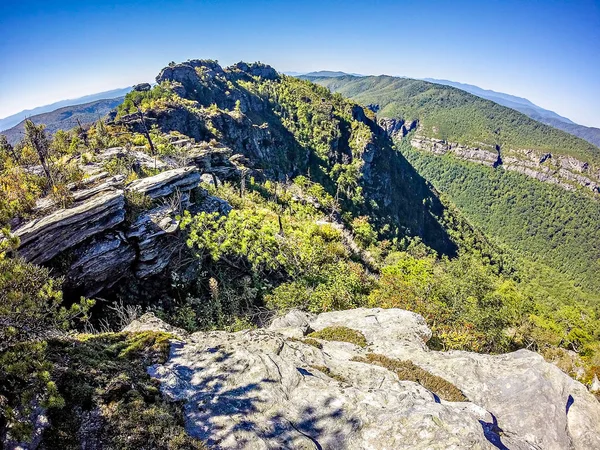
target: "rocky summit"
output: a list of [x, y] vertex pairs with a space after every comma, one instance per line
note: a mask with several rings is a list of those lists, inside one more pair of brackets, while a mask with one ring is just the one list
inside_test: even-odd
[[184, 403], [185, 431], [216, 449], [270, 449], [274, 448], [307, 449], [589, 449], [600, 448], [600, 404], [582, 384], [572, 379], [537, 354], [526, 350], [497, 355], [484, 355], [461, 351], [430, 351], [426, 344], [432, 333], [421, 316], [405, 310], [362, 308], [314, 315], [294, 310], [274, 320], [268, 328], [229, 333], [224, 331], [187, 333], [169, 326], [149, 313], [127, 326], [126, 331], [167, 331], [175, 335], [167, 362], [148, 367], [149, 374], [160, 381], [160, 390], [171, 400]]

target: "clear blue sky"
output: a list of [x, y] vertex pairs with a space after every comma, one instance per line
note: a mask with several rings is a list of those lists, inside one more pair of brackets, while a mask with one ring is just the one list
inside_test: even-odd
[[349, 0], [289, 1], [243, 0], [103, 1], [93, 0], [59, 1], [1, 0], [0, 8], [0, 117], [60, 100], [153, 80], [158, 71], [169, 62], [197, 58], [218, 59], [222, 64], [258, 60], [271, 64], [279, 71], [339, 70], [367, 74], [384, 74], [448, 79], [521, 96], [584, 125], [600, 127], [600, 0], [538, 1], [435, 1]]

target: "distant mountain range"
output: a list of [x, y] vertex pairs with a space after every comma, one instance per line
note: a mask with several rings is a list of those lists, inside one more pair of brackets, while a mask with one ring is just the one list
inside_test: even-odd
[[0, 132], [7, 130], [25, 119], [33, 116], [58, 110], [57, 109], [75, 105], [83, 105], [100, 100], [113, 99], [123, 97], [129, 92], [131, 91], [132, 87], [128, 87], [97, 93], [73, 99], [64, 100], [47, 105], [34, 108], [30, 110], [25, 110], [10, 116], [0, 119]]
[[599, 147], [600, 147], [600, 128], [588, 127], [574, 123], [574, 122], [552, 111], [543, 108], [536, 105], [527, 99], [503, 93], [483, 89], [473, 85], [438, 79], [425, 78], [423, 80], [439, 84], [451, 86], [463, 90], [479, 97], [493, 101], [499, 104], [516, 110], [526, 115], [535, 120], [562, 130], [581, 138]]
[[286, 75], [298, 77], [298, 76], [307, 77], [316, 77], [320, 78], [331, 77], [340, 77], [349, 75], [356, 76], [360, 77], [365, 75], [354, 73], [348, 73], [340, 71], [330, 71], [322, 70], [324, 71], [308, 72], [310, 73], [300, 72], [285, 72]]
[[[0, 120], [0, 132], [7, 135], [9, 141], [15, 142], [21, 137], [22, 126], [12, 129], [26, 118], [31, 118], [37, 123], [45, 123], [49, 132], [54, 132], [59, 129], [69, 129], [76, 125], [77, 116], [82, 123], [88, 123], [107, 113], [108, 99], [122, 99], [133, 88], [127, 87], [62, 101], [28, 110], [23, 111]], [[588, 127], [577, 124], [565, 117], [536, 105], [527, 99], [495, 91], [483, 89], [478, 86], [440, 79], [424, 78], [424, 81], [455, 87], [472, 94], [518, 111], [533, 119], [581, 138], [600, 148], [600, 128]], [[333, 78], [347, 76], [363, 77], [366, 75], [336, 71], [324, 71], [306, 73], [294, 72], [286, 72], [287, 75], [311, 78]], [[77, 110], [72, 110], [71, 106], [78, 106]]]
[[[30, 116], [26, 116], [37, 124], [46, 124], [46, 130], [49, 134], [53, 134], [60, 129], [67, 130], [71, 129], [78, 125], [77, 120], [83, 125], [93, 122], [104, 116], [121, 103], [123, 102], [124, 96], [111, 99], [102, 99], [83, 104], [66, 106], [52, 111]], [[21, 122], [9, 129], [0, 133], [7, 136], [8, 142], [14, 145], [21, 140], [24, 134], [24, 128], [25, 118]]]
[[[482, 98], [493, 101], [499, 104], [516, 110], [526, 115], [535, 120], [567, 132], [573, 135], [582, 138], [600, 148], [600, 128], [588, 127], [574, 123], [573, 121], [554, 112], [543, 108], [536, 105], [527, 99], [491, 90], [482, 89], [478, 86], [446, 80], [429, 78], [423, 78], [422, 80], [438, 84], [446, 85], [460, 89]], [[348, 75], [357, 76], [366, 76], [363, 75], [338, 71], [319, 71], [307, 73], [289, 73], [289, 75], [313, 78], [343, 77]]]

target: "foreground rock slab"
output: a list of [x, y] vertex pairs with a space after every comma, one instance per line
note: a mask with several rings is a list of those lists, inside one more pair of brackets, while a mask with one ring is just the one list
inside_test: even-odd
[[[180, 340], [172, 344], [170, 357], [166, 364], [149, 367], [149, 373], [160, 381], [162, 392], [173, 400], [185, 402], [186, 431], [216, 449], [498, 449], [600, 449], [600, 404], [584, 387], [532, 352], [523, 351], [502, 355], [481, 355], [465, 352], [437, 352], [428, 350], [424, 342], [432, 335], [421, 316], [397, 309], [357, 309], [314, 316], [296, 311], [274, 321], [270, 328], [233, 333], [221, 332], [178, 334]], [[466, 395], [468, 402], [447, 402], [416, 382], [399, 380], [395, 373], [383, 367], [352, 360], [375, 352], [391, 358], [407, 360], [452, 383]], [[346, 342], [318, 341], [321, 345], [303, 338], [309, 332], [332, 326], [345, 326], [362, 332], [368, 343], [364, 348]], [[140, 324], [133, 323], [130, 329], [168, 329], [158, 319], [145, 317]]]

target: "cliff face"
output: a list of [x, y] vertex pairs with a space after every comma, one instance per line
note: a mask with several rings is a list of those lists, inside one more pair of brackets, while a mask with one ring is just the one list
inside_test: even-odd
[[[126, 331], [164, 330], [177, 333], [179, 340], [172, 344], [170, 358], [166, 363], [149, 367], [149, 373], [160, 381], [163, 394], [175, 401], [185, 402], [186, 432], [216, 448], [287, 448], [456, 449], [588, 449], [600, 447], [600, 404], [580, 383], [573, 380], [535, 353], [525, 350], [502, 355], [484, 355], [465, 352], [431, 352], [425, 344], [432, 334], [422, 317], [410, 312], [396, 309], [358, 309], [314, 315], [293, 311], [275, 320], [268, 329], [248, 330], [236, 333], [218, 332], [188, 334], [170, 327], [148, 314], [127, 327]], [[351, 335], [361, 339], [347, 339]]]
[[587, 163], [570, 156], [560, 155], [528, 149], [515, 149], [511, 148], [505, 149], [484, 144], [479, 147], [472, 147], [420, 135], [417, 133], [411, 140], [411, 144], [414, 148], [440, 155], [451, 153], [462, 159], [473, 162], [517, 172], [544, 182], [557, 185], [567, 190], [574, 190], [578, 188], [590, 189], [595, 194], [600, 194], [600, 170], [592, 167]]

